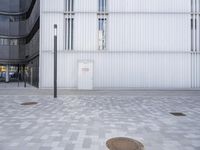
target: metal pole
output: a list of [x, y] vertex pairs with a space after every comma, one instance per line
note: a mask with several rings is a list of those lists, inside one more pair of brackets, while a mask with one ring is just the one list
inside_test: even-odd
[[55, 23], [54, 28], [54, 98], [57, 98], [57, 26]]
[[24, 82], [24, 86], [26, 89], [26, 74], [25, 69], [25, 65], [23, 65], [23, 70]]
[[19, 74], [20, 70], [20, 65], [18, 63], [18, 71], [17, 75], [18, 79], [18, 86], [19, 88], [19, 84], [20, 80], [19, 82], [20, 78]]

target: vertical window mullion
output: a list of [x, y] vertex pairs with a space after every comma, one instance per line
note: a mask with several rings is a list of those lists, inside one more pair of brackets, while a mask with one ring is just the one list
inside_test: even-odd
[[68, 49], [68, 38], [69, 40], [68, 35], [68, 31], [69, 33], [68, 26], [68, 18], [66, 18], [65, 21], [65, 39], [66, 37], [65, 44], [65, 49]]
[[69, 10], [71, 14], [72, 8], [72, 0], [70, 0], [70, 10]]
[[107, 26], [107, 19], [105, 17], [104, 22], [104, 38], [103, 36], [104, 44], [104, 49], [106, 49], [106, 36], [107, 30], [106, 32]]
[[98, 4], [98, 10], [100, 13], [101, 9], [101, 0], [97, 0], [99, 1]]
[[65, 11], [68, 12], [68, 0], [65, 0]]
[[101, 19], [98, 19], [98, 49], [101, 50], [101, 35], [100, 37], [101, 33]]
[[71, 16], [70, 14], [69, 25], [69, 50], [71, 50]]
[[74, 0], [71, 0], [71, 6], [72, 4], [71, 8], [71, 12], [75, 11], [74, 10]]
[[73, 36], [74, 24], [73, 26], [74, 22], [73, 14], [74, 8], [74, 0], [66, 0], [66, 7], [67, 15], [65, 21], [66, 19], [66, 26], [65, 24], [66, 28], [66, 42], [65, 46], [67, 50], [73, 50]]
[[105, 51], [106, 47], [106, 0], [104, 0], [104, 22], [103, 27], [104, 25], [103, 29], [104, 27], [104, 32], [103, 37], [104, 35], [103, 39], [104, 45], [103, 43], [103, 48]]
[[100, 0], [98, 0], [98, 12], [100, 12]]
[[67, 19], [68, 29], [68, 33], [67, 31], [68, 35], [66, 36], [68, 36], [68, 40], [67, 44], [68, 46], [68, 50], [70, 50], [70, 18]]
[[70, 12], [70, 1], [72, 0], [68, 0], [68, 10], [66, 11]]
[[99, 46], [99, 50], [101, 50], [105, 49], [105, 19], [101, 18], [99, 18], [98, 21], [98, 33], [99, 37], [98, 35]]
[[74, 20], [75, 19], [71, 18], [71, 50], [73, 50], [73, 41], [74, 43], [73, 39], [74, 35], [73, 36], [74, 24]]
[[193, 0], [191, 0], [191, 51], [193, 51]]
[[[198, 32], [199, 36], [198, 37], [199, 39], [198, 40], [199, 48], [198, 46], [198, 51], [200, 51], [200, 13], [198, 16], [198, 24], [199, 22], [198, 27], [199, 31]], [[200, 12], [200, 1], [198, 1], [198, 10], [197, 10], [199, 14]]]
[[107, 23], [106, 8], [107, 7], [106, 4], [107, 0], [98, 0], [98, 6], [99, 4], [98, 9], [99, 9], [98, 12], [99, 10], [98, 23], [98, 49], [101, 50], [105, 50], [106, 48], [106, 31], [107, 33], [106, 29]]
[[70, 18], [70, 50], [72, 50], [72, 18]]
[[106, 11], [106, 0], [104, 0], [104, 14]]
[[197, 51], [197, 45], [198, 47], [197, 40], [197, 35], [198, 37], [197, 32], [197, 13], [196, 15], [197, 11], [197, 0], [195, 0], [195, 51]]

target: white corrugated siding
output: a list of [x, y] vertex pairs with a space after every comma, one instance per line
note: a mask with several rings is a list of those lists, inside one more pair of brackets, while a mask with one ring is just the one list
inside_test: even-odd
[[[199, 28], [194, 36], [197, 40], [193, 45], [197, 45], [196, 47], [198, 52], [191, 52], [191, 1], [189, 0], [108, 0], [108, 13], [107, 35], [106, 39], [107, 49], [103, 52], [98, 50], [98, 18], [97, 14], [98, 4], [98, 0], [75, 0], [75, 4], [74, 9], [75, 13], [74, 18], [74, 50], [70, 52], [66, 50], [64, 46], [65, 37], [64, 18], [65, 20], [64, 5], [64, 0], [42, 0], [41, 5], [41, 18], [40, 63], [40, 88], [49, 88], [53, 86], [53, 25], [58, 23], [58, 86], [61, 88], [77, 88], [78, 82], [78, 60], [92, 60], [94, 63], [94, 88], [191, 88], [200, 87], [200, 69]], [[199, 17], [196, 22], [199, 24]]]
[[108, 0], [108, 3], [109, 11], [114, 12], [152, 12], [190, 12], [190, 4], [191, 4], [190, 0]]
[[[165, 55], [158, 53], [157, 54], [151, 53], [87, 53], [72, 53], [61, 52], [59, 55], [58, 66], [63, 66], [58, 68], [58, 83], [59, 87], [66, 88], [77, 88], [78, 80], [77, 76], [78, 72], [77, 64], [78, 60], [94, 60], [94, 87], [99, 88], [105, 87], [108, 88], [130, 88], [134, 87], [139, 88], [149, 88], [153, 87], [155, 88], [184, 87], [186, 88], [191, 86], [191, 73], [187, 70], [191, 70], [190, 61], [190, 55], [184, 54], [165, 54]], [[48, 52], [42, 58], [43, 67], [43, 71], [41, 84], [45, 86], [42, 87], [53, 87], [53, 67], [46, 67], [53, 65], [53, 57], [52, 53]]]
[[176, 15], [150, 14], [152, 15], [144, 14], [135, 15], [131, 14], [110, 14], [108, 18], [108, 50], [115, 51], [190, 51], [191, 44], [190, 42], [191, 37], [191, 33], [190, 26], [191, 28], [190, 19], [190, 15]]
[[89, 15], [81, 14], [76, 14], [74, 18], [74, 48], [75, 50], [86, 51], [95, 51], [97, 46], [97, 42], [96, 44], [98, 34], [97, 33], [97, 15], [95, 14], [87, 14]]

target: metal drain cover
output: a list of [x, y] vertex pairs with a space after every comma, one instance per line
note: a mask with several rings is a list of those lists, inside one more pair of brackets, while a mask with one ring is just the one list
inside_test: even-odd
[[113, 138], [107, 141], [106, 143], [107, 147], [111, 150], [144, 150], [144, 148], [143, 144], [138, 141], [128, 138], [120, 137], [116, 138]]
[[31, 105], [35, 105], [39, 103], [36, 102], [27, 102], [20, 104], [26, 106]]
[[186, 114], [179, 112], [171, 112], [170, 114], [174, 115], [175, 116], [186, 116]]

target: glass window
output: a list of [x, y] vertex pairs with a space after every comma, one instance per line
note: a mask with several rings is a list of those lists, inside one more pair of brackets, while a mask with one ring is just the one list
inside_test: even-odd
[[65, 35], [66, 39], [66, 43], [65, 41], [66, 45], [65, 43], [65, 49], [69, 50], [73, 50], [73, 37], [74, 31], [73, 33], [74, 29], [74, 18], [67, 18], [66, 21], [65, 25], [66, 23], [65, 31], [66, 29], [66, 37]]
[[9, 39], [3, 39], [3, 45], [9, 45]]
[[0, 45], [9, 46], [13, 46], [22, 45], [26, 44], [26, 43], [25, 39], [12, 39], [0, 38]]
[[98, 46], [99, 50], [104, 50], [106, 47], [106, 25], [107, 19], [105, 18], [101, 18], [99, 19], [98, 20]]
[[11, 39], [10, 41], [10, 45], [13, 46], [17, 46], [18, 44], [18, 40], [16, 39]]
[[14, 22], [26, 20], [26, 16], [25, 15], [15, 16], [8, 16], [0, 15], [0, 22], [5, 22], [3, 23], [8, 22]]
[[66, 11], [70, 12], [74, 11], [74, 0], [66, 0]]
[[0, 38], [0, 45], [3, 45], [4, 41], [3, 43], [3, 39]]
[[99, 12], [106, 11], [106, 1], [108, 0], [97, 0], [99, 1], [99, 5], [98, 3], [99, 7], [98, 8]]
[[0, 15], [0, 22], [9, 22], [9, 17], [8, 16]]

